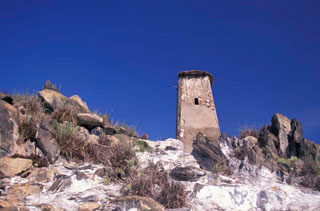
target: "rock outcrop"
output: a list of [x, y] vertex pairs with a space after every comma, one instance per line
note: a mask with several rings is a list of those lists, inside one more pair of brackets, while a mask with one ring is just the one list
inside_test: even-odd
[[23, 144], [20, 144], [20, 139], [19, 128], [21, 119], [19, 111], [13, 106], [8, 103], [4, 101], [0, 100], [0, 157], [3, 157], [15, 154], [26, 154], [27, 150]]
[[219, 141], [211, 140], [209, 139], [201, 133], [198, 133], [193, 143], [193, 149], [192, 154], [198, 161], [200, 166], [205, 169], [211, 171], [213, 167], [214, 164], [219, 163], [228, 165], [227, 164], [227, 160], [221, 150], [220, 146]]

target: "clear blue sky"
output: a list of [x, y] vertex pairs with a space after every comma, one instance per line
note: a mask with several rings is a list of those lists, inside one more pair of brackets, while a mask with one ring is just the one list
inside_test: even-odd
[[249, 0], [234, 1], [220, 0], [134, 0], [97, 0], [93, 1], [73, 0], [64, 1], [30, 0], [0, 1], [0, 91], [27, 90], [39, 91], [47, 78], [60, 87], [63, 94], [67, 96], [78, 94], [89, 106], [92, 111], [108, 112], [112, 119], [126, 122], [132, 125], [137, 125], [139, 133], [148, 133], [151, 139], [162, 139], [175, 136], [176, 102], [176, 91], [173, 87], [177, 84], [177, 75], [180, 70], [201, 69], [212, 73], [215, 79], [213, 91], [221, 129], [229, 134], [237, 134], [240, 127], [253, 125], [260, 128], [265, 124], [270, 124], [270, 120], [275, 111], [292, 118], [298, 118], [303, 124], [305, 137], [310, 140], [320, 141], [320, 0], [276, 0]]

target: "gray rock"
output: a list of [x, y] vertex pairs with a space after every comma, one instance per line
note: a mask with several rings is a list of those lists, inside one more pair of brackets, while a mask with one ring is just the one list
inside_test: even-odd
[[54, 86], [48, 79], [45, 83], [44, 87], [42, 88], [45, 89], [52, 90], [58, 92], [59, 92], [59, 89]]
[[259, 140], [258, 138], [258, 143], [261, 148], [266, 148], [271, 152], [275, 154], [277, 154], [276, 144], [278, 144], [278, 140], [276, 136], [272, 133], [270, 131], [268, 128], [268, 126], [264, 126], [262, 130], [260, 131]]
[[102, 136], [100, 135], [104, 134], [104, 132], [103, 128], [99, 127], [97, 127], [93, 129], [90, 131], [90, 134], [93, 134], [97, 136]]
[[186, 166], [188, 167], [176, 167], [173, 169], [172, 170], [170, 174], [173, 179], [181, 181], [195, 181], [199, 180], [199, 178], [206, 175], [205, 171], [202, 170], [191, 166]]
[[201, 133], [198, 133], [198, 134], [194, 140], [193, 145], [193, 149], [192, 153], [191, 153], [198, 162], [201, 167], [207, 170], [212, 171], [213, 164], [219, 163], [227, 165], [228, 162], [220, 147], [219, 141], [214, 141], [209, 139]]
[[301, 122], [295, 119], [293, 119], [291, 123], [291, 127], [292, 129], [289, 136], [289, 143], [288, 152], [287, 150], [288, 157], [293, 156], [295, 156], [299, 158], [304, 156], [306, 152], [305, 153], [306, 148], [305, 144], [305, 140], [303, 136], [303, 133], [302, 126]]
[[113, 135], [117, 133], [117, 130], [113, 127], [108, 127], [104, 128], [105, 133], [108, 135]]
[[54, 163], [55, 161], [58, 157], [60, 152], [60, 148], [58, 143], [57, 142], [54, 137], [54, 125], [56, 121], [55, 120], [50, 118], [50, 116], [45, 116], [47, 117], [43, 118], [37, 130], [36, 139], [37, 146], [39, 147], [50, 163]]
[[90, 130], [96, 127], [102, 127], [103, 125], [103, 119], [99, 116], [95, 114], [91, 113], [78, 113], [77, 116], [79, 125], [80, 125]]

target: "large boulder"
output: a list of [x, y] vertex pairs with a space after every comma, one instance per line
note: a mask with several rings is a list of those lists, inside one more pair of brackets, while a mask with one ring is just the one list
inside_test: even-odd
[[13, 106], [8, 103], [4, 101], [0, 100], [0, 157], [3, 157], [15, 154], [26, 155], [30, 154], [29, 149], [29, 148], [26, 144], [26, 146], [22, 143], [20, 143], [20, 137], [19, 130], [21, 118], [19, 111]]
[[275, 132], [277, 134], [274, 134], [278, 137], [279, 143], [278, 149], [279, 149], [281, 153], [285, 155], [286, 153], [287, 148], [289, 144], [288, 140], [288, 136], [291, 130], [291, 126], [290, 121], [287, 117], [282, 115], [278, 113], [277, 113], [273, 115], [272, 120], [272, 128]]
[[37, 145], [48, 159], [49, 163], [54, 163], [55, 161], [58, 157], [60, 152], [60, 148], [59, 145], [55, 139], [54, 136], [55, 133], [54, 124], [58, 124], [55, 120], [50, 118], [50, 116], [45, 116], [42, 120], [37, 130], [36, 137], [36, 141]]
[[103, 126], [103, 119], [99, 116], [95, 114], [91, 113], [78, 113], [77, 116], [79, 125], [80, 125], [90, 130], [96, 127], [100, 127]]
[[90, 111], [86, 103], [87, 102], [84, 102], [78, 95], [74, 95], [70, 97], [69, 97], [68, 101], [68, 105], [72, 106], [73, 109], [75, 113], [90, 113]]
[[201, 177], [206, 175], [206, 173], [205, 171], [195, 167], [191, 166], [184, 167], [180, 167], [178, 166], [171, 170], [170, 174], [173, 179], [181, 181], [196, 181], [200, 179], [198, 178], [202, 178]]
[[219, 141], [217, 140], [218, 141], [211, 140], [205, 136], [201, 133], [198, 133], [194, 140], [193, 145], [193, 149], [192, 153], [191, 153], [198, 162], [201, 167], [207, 170], [212, 171], [212, 169], [213, 165], [218, 163], [227, 165], [229, 163], [228, 162], [220, 147]]
[[305, 140], [303, 136], [303, 133], [302, 126], [301, 122], [295, 119], [293, 119], [291, 123], [291, 131], [289, 135], [289, 143], [288, 152], [287, 150], [288, 157], [293, 156], [295, 156], [299, 158], [304, 156], [305, 154]]
[[28, 169], [32, 166], [32, 160], [28, 159], [16, 158], [3, 157], [5, 158], [0, 158], [0, 175], [6, 177], [10, 177], [20, 173]]
[[54, 90], [44, 88], [46, 89], [44, 89], [38, 93], [39, 98], [40, 98], [48, 112], [52, 112], [57, 110], [59, 109], [63, 109], [66, 104], [67, 104], [68, 98], [65, 97], [65, 96], [58, 92]]

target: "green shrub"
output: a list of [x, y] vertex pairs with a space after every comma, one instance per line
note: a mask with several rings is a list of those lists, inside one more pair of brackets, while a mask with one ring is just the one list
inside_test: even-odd
[[136, 146], [140, 147], [139, 148], [139, 150], [140, 152], [151, 151], [152, 149], [149, 144], [145, 141], [137, 139], [134, 139]]

